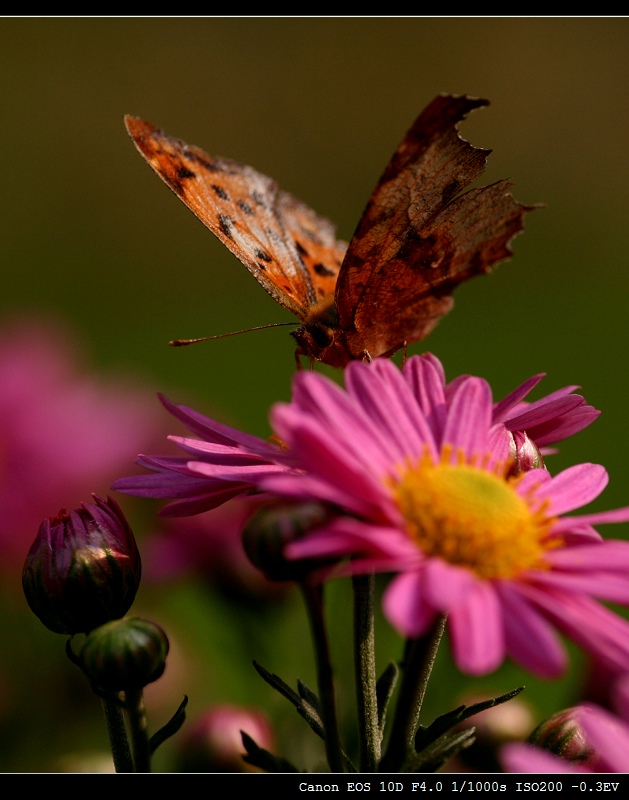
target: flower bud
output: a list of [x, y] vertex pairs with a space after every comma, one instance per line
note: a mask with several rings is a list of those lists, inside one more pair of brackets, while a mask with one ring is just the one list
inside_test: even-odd
[[580, 722], [579, 716], [581, 711], [580, 707], [576, 706], [556, 713], [540, 724], [529, 737], [530, 743], [543, 748], [566, 760], [581, 763], [587, 763], [593, 756], [593, 750], [587, 743], [585, 735]]
[[111, 498], [104, 500], [93, 494], [95, 504], [83, 503], [81, 507], [68, 514], [63, 509], [58, 515], [43, 522], [26, 558], [22, 577], [23, 589], [29, 606], [47, 628], [56, 633], [71, 634], [88, 632], [108, 621], [122, 617], [129, 609], [136, 595], [141, 573], [140, 557], [131, 529], [117, 503]]
[[309, 531], [329, 521], [331, 513], [327, 507], [317, 502], [299, 503], [281, 502], [262, 506], [249, 521], [243, 531], [243, 546], [252, 563], [261, 570], [273, 581], [299, 580], [321, 563], [306, 559], [298, 561], [290, 560], [284, 556], [284, 548], [288, 543], [298, 540]]
[[510, 474], [515, 476], [521, 473], [540, 468], [545, 469], [545, 465], [540, 451], [534, 441], [533, 442], [525, 432], [517, 431], [509, 434], [510, 438], [510, 456], [513, 462], [511, 467]]
[[111, 621], [90, 632], [76, 660], [94, 686], [103, 691], [116, 692], [142, 688], [148, 684], [155, 681], [163, 674], [169, 649], [169, 641], [163, 630], [156, 624], [140, 618], [128, 618]]

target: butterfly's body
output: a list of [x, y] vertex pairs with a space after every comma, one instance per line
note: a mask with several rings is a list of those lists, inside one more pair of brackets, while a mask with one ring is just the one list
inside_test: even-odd
[[484, 169], [489, 151], [472, 146], [458, 135], [457, 124], [475, 107], [486, 105], [488, 101], [462, 96], [440, 95], [421, 113], [396, 150], [373, 193], [349, 245], [337, 239], [334, 225], [251, 167], [213, 156], [170, 136], [138, 118], [125, 117], [129, 132], [146, 160], [182, 200], [243, 263], [274, 299], [298, 317], [300, 325], [293, 333], [299, 353], [333, 366], [342, 367], [352, 360], [388, 356], [406, 344], [423, 339], [453, 305], [451, 294], [456, 285], [510, 257], [509, 241], [522, 230], [526, 207], [512, 198], [507, 180], [460, 194]]

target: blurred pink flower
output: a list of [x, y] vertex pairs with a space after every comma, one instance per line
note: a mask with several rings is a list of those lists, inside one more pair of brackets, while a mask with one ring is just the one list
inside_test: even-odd
[[0, 330], [0, 503], [3, 512], [0, 527], [0, 569], [6, 574], [22, 563], [42, 520], [66, 508], [77, 507], [95, 491], [107, 491], [112, 480], [135, 456], [138, 450], [150, 445], [160, 433], [161, 424], [152, 410], [151, 396], [134, 381], [100, 374], [86, 368], [73, 340], [60, 326], [27, 319], [5, 321]]
[[241, 730], [247, 733], [259, 747], [269, 750], [273, 747], [274, 739], [270, 723], [262, 712], [254, 709], [225, 704], [210, 708], [186, 729], [182, 746], [179, 767], [179, 771], [186, 772], [257, 772], [258, 770], [242, 759], [246, 752], [242, 742]]
[[143, 558], [145, 579], [159, 581], [172, 579], [185, 575], [193, 575], [218, 587], [229, 596], [235, 599], [258, 602], [263, 599], [279, 598], [284, 595], [288, 587], [286, 583], [269, 580], [248, 558], [243, 547], [242, 532], [246, 523], [259, 506], [258, 498], [237, 498], [216, 509], [191, 517], [166, 520], [160, 530], [143, 541]]

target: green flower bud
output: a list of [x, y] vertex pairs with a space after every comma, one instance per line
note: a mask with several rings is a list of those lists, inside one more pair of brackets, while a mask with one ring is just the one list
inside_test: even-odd
[[117, 692], [139, 689], [156, 680], [163, 674], [169, 649], [169, 641], [163, 630], [156, 624], [140, 618], [129, 618], [109, 622], [92, 631], [87, 637], [84, 644], [77, 657], [77, 662], [90, 680], [93, 686], [104, 692]]
[[576, 706], [557, 712], [540, 724], [533, 732], [529, 738], [529, 742], [545, 749], [564, 759], [579, 763], [586, 763], [593, 757], [593, 750], [587, 743], [580, 721], [580, 707]]
[[111, 498], [104, 500], [93, 494], [95, 504], [85, 503], [78, 509], [68, 514], [63, 509], [58, 515], [43, 522], [25, 561], [22, 579], [24, 592], [29, 606], [47, 628], [56, 633], [71, 634], [88, 632], [108, 621], [122, 617], [129, 609], [135, 597], [141, 576], [141, 560], [131, 529], [117, 503]]
[[305, 559], [293, 560], [284, 557], [284, 548], [290, 542], [297, 540], [309, 531], [327, 522], [331, 517], [331, 512], [325, 505], [315, 502], [300, 503], [280, 502], [261, 507], [249, 521], [243, 532], [243, 544], [246, 554], [254, 565], [264, 572], [267, 577], [274, 581], [300, 580], [314, 568], [328, 562]]

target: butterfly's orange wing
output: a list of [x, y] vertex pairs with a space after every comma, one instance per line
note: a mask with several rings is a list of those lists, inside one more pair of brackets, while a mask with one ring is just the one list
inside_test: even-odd
[[486, 100], [464, 96], [440, 95], [422, 112], [401, 142], [377, 184], [352, 239], [340, 272], [335, 295], [338, 324], [334, 349], [348, 360], [368, 354], [373, 357], [390, 353], [407, 343], [423, 339], [452, 305], [451, 294], [458, 284], [484, 272], [511, 255], [508, 242], [523, 229], [524, 214], [532, 208], [518, 203], [509, 192], [510, 183], [504, 181], [460, 194], [485, 168], [488, 150], [474, 147], [458, 135], [457, 125], [471, 110], [489, 104]]
[[224, 158], [210, 156], [201, 149], [169, 136], [159, 129], [136, 117], [126, 116], [125, 124], [138, 149], [155, 171], [195, 214], [245, 265], [258, 281], [277, 302], [303, 320], [310, 316], [319, 303], [332, 304], [338, 271], [347, 247], [346, 243], [336, 240], [334, 225], [287, 192], [282, 192], [274, 181], [250, 167]]

